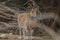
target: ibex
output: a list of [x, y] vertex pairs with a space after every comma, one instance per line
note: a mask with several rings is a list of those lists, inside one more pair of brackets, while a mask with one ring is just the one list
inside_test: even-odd
[[[33, 27], [34, 27], [38, 24], [36, 24], [36, 20], [37, 12], [36, 14], [38, 7], [34, 7], [36, 8], [30, 8], [30, 11], [28, 12], [26, 12], [19, 14], [18, 19], [18, 23], [20, 30], [22, 30], [23, 32], [22, 33], [24, 37], [26, 36], [25, 34], [27, 31], [27, 27], [30, 33], [31, 32]], [[20, 35], [21, 35], [21, 31], [20, 31]], [[30, 36], [31, 36], [31, 35], [30, 34]]]
[[[38, 14], [36, 13], [37, 9], [31, 9], [31, 11], [30, 12], [24, 12], [24, 13], [19, 14], [19, 16], [18, 16], [18, 25], [19, 25], [20, 30], [22, 30], [23, 31], [23, 36], [25, 36], [25, 32], [27, 32], [27, 28], [29, 28], [30, 29], [30, 32], [33, 27], [35, 27], [37, 24], [35, 24], [36, 20], [32, 20], [35, 19], [36, 15]], [[20, 31], [20, 35], [21, 35], [21, 31]], [[32, 19], [32, 18], [34, 18]], [[21, 29], [22, 28], [22, 29]]]

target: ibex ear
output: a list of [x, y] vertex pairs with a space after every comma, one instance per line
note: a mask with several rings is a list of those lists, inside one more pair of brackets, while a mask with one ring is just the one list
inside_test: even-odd
[[30, 13], [31, 17], [36, 17], [36, 11], [35, 11], [32, 9]]

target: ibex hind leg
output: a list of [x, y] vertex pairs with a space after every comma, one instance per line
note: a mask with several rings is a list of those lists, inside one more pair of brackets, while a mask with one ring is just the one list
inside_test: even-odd
[[23, 34], [22, 37], [23, 40], [26, 40], [26, 29], [23, 28], [22, 33]]
[[28, 27], [28, 40], [31, 40], [32, 32], [31, 34], [31, 29], [32, 28]]
[[19, 33], [20, 37], [18, 37], [22, 40], [22, 29], [21, 27]]

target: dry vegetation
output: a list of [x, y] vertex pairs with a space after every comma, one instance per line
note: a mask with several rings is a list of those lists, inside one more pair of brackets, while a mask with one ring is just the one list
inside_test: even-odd
[[[35, 23], [40, 25], [32, 29], [35, 31], [33, 32], [33, 36], [40, 37], [41, 38], [41, 40], [53, 40], [54, 39], [54, 40], [60, 40], [60, 11], [59, 10], [60, 10], [60, 3], [59, 0], [33, 0], [35, 4], [37, 4], [36, 6], [39, 6], [39, 10], [37, 10], [37, 16], [36, 19], [37, 19], [38, 23]], [[2, 33], [2, 34], [8, 34], [8, 37], [10, 37], [9, 39], [7, 38], [0, 37], [0, 40], [17, 40], [17, 39], [14, 38], [11, 38], [11, 36], [13, 37], [15, 37], [15, 36], [17, 37], [16, 35], [18, 35], [19, 36], [19, 28], [18, 28], [17, 18], [19, 14], [24, 12], [30, 12], [28, 11], [28, 6], [30, 6], [29, 4], [31, 4], [31, 3], [29, 3], [27, 0], [24, 1], [24, 0], [0, 0], [0, 33]], [[37, 38], [32, 40], [40, 40], [40, 39], [38, 39]], [[9, 33], [13, 33], [13, 35], [11, 35]], [[27, 2], [27, 3], [26, 3]], [[35, 6], [35, 5], [34, 5]], [[10, 36], [9, 36], [10, 35]], [[19, 39], [18, 40], [19, 40]]]

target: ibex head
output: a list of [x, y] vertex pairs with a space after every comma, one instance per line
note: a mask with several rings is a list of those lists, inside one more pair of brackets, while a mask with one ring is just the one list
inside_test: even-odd
[[32, 8], [30, 12], [30, 16], [32, 17], [36, 17], [37, 15], [38, 8]]

